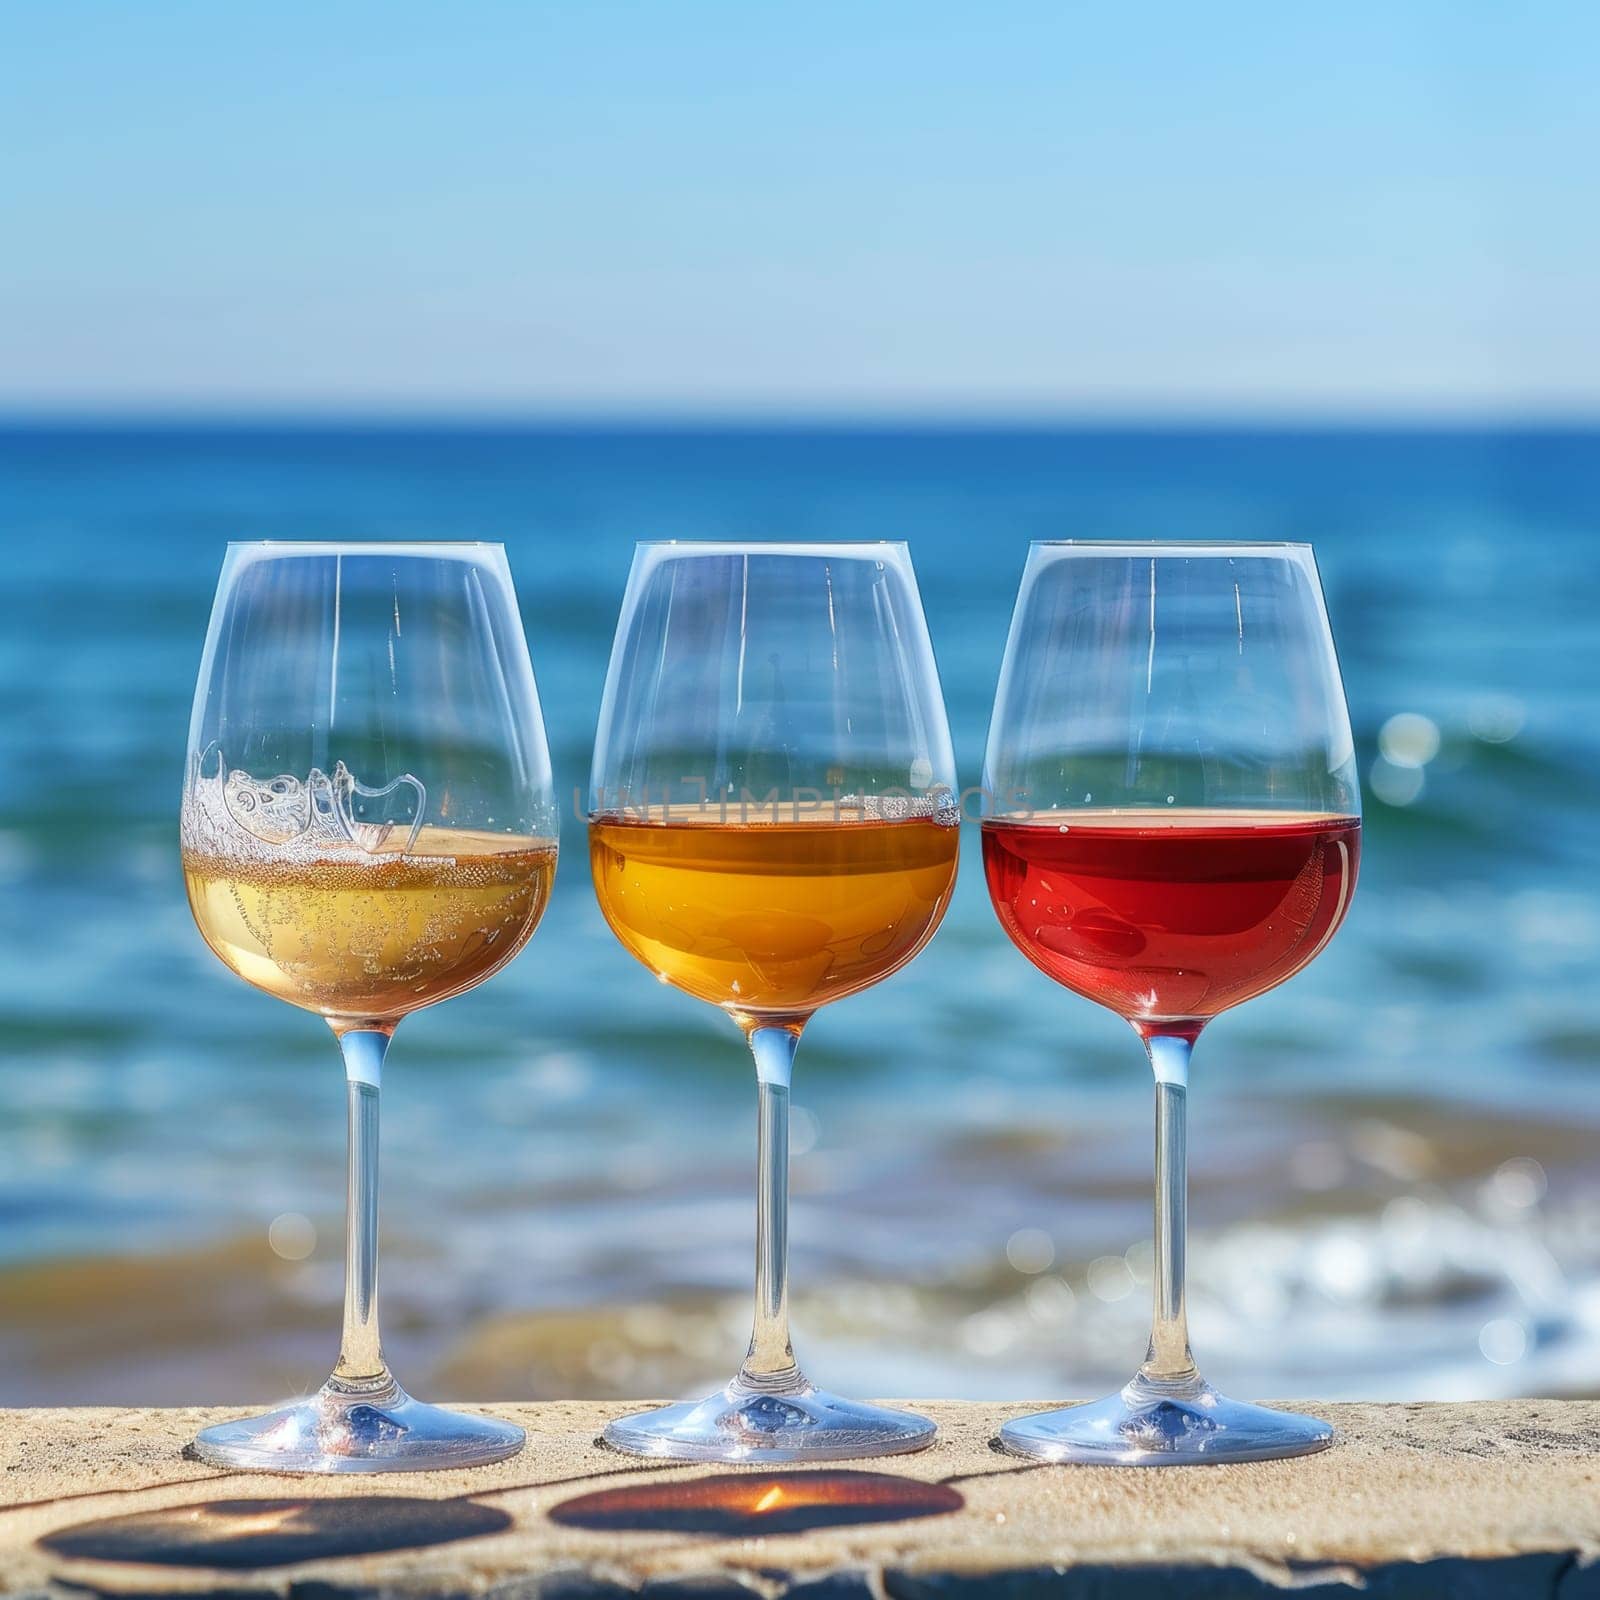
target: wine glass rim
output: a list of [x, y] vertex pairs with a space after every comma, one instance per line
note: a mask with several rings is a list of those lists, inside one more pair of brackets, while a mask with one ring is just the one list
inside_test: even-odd
[[1186, 540], [1040, 539], [1031, 541], [1030, 548], [1041, 549], [1063, 548], [1102, 549], [1129, 552], [1149, 550], [1188, 553], [1220, 551], [1311, 551], [1314, 546], [1305, 541]]
[[744, 541], [738, 540], [699, 540], [655, 539], [636, 541], [636, 548], [642, 550], [680, 549], [697, 552], [781, 553], [884, 549], [902, 550], [909, 548], [905, 540]]
[[336, 540], [231, 540], [227, 545], [228, 549], [334, 553], [358, 552], [362, 553], [435, 550], [504, 550], [504, 542], [475, 540], [383, 540], [361, 541]]

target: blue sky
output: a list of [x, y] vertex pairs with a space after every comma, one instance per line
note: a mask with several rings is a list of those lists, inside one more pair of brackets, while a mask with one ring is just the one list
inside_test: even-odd
[[1587, 5], [1392, 4], [949, 4], [467, 3], [55, 4], [7, 7], [0, 21], [0, 179], [7, 241], [0, 255], [0, 406], [576, 412], [1593, 414], [1600, 410], [1600, 96], [1592, 92], [1600, 25]]

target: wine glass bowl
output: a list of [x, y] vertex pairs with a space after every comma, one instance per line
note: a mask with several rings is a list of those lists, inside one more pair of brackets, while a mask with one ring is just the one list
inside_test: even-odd
[[598, 901], [619, 942], [662, 981], [726, 1012], [745, 1034], [756, 1065], [758, 1100], [757, 1284], [753, 1335], [738, 1377], [711, 1396], [611, 1423], [604, 1436], [617, 1449], [677, 1459], [778, 1462], [840, 1459], [923, 1448], [935, 1434], [926, 1418], [844, 1399], [813, 1386], [794, 1360], [787, 1323], [787, 1182], [789, 1077], [800, 1034], [818, 1009], [887, 978], [927, 943], [949, 904], [959, 854], [954, 765], [934, 661], [908, 555], [902, 545], [683, 545], [640, 545], [623, 604], [602, 707], [591, 786], [590, 857]]
[[344, 1330], [337, 1369], [318, 1394], [265, 1415], [204, 1430], [193, 1448], [213, 1464], [286, 1472], [348, 1472], [465, 1466], [500, 1459], [521, 1448], [522, 1430], [493, 1419], [453, 1413], [412, 1400], [392, 1377], [380, 1349], [376, 1299], [378, 1094], [389, 1038], [407, 1014], [470, 989], [507, 964], [532, 936], [548, 900], [556, 859], [557, 815], [540, 711], [504, 552], [498, 545], [232, 544], [223, 565], [196, 692], [180, 825], [183, 876], [198, 929], [223, 964], [260, 990], [323, 1018], [338, 1038], [345, 1063], [350, 1165]]
[[1009, 1423], [1000, 1436], [1007, 1449], [1040, 1459], [1141, 1465], [1271, 1458], [1322, 1449], [1333, 1437], [1326, 1423], [1227, 1400], [1202, 1380], [1189, 1349], [1185, 1304], [1187, 1091], [1190, 1051], [1213, 1017], [1292, 978], [1323, 950], [1347, 914], [1361, 856], [1359, 794], [1347, 709], [1315, 562], [1307, 545], [1066, 543], [1034, 545], [1025, 569], [1001, 673], [984, 768], [990, 809], [981, 826], [986, 880], [1000, 924], [1025, 956], [1055, 981], [1123, 1016], [1143, 1039], [1157, 1085], [1154, 1323], [1145, 1363], [1128, 1387], [1105, 1401]]

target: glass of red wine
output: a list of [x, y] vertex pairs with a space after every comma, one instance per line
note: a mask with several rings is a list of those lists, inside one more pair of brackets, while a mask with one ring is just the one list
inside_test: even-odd
[[1145, 1362], [1123, 1391], [1100, 1401], [1028, 1417], [1004, 1426], [1000, 1442], [1013, 1453], [1050, 1461], [1154, 1465], [1270, 1459], [1315, 1452], [1333, 1441], [1325, 1421], [1226, 1399], [1201, 1378], [1190, 1351], [1185, 1313], [1186, 1097], [1191, 1048], [1212, 1017], [1289, 979], [1320, 953], [1344, 919], [1356, 881], [1360, 842], [1359, 791], [1348, 712], [1313, 551], [1297, 544], [1107, 543], [1068, 541], [1032, 545], [1009, 635], [986, 752], [983, 857], [992, 904], [1011, 941], [1049, 977], [1127, 1019], [1143, 1041], [1155, 1078], [1156, 1122], [1153, 1326]]

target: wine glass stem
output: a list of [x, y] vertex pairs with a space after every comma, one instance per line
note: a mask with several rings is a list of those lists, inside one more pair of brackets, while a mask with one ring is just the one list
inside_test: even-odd
[[1189, 1346], [1185, 1297], [1187, 1202], [1186, 1111], [1188, 1068], [1193, 1042], [1177, 1035], [1155, 1035], [1144, 1039], [1155, 1078], [1156, 1105], [1153, 1316], [1149, 1349], [1138, 1376], [1144, 1385], [1179, 1391], [1195, 1388], [1200, 1379]]
[[382, 1066], [390, 1035], [376, 1030], [348, 1030], [340, 1036], [347, 1081], [348, 1140], [345, 1297], [340, 1357], [331, 1382], [363, 1391], [384, 1389], [392, 1383], [381, 1350], [377, 1301], [379, 1102]]
[[749, 1349], [737, 1381], [743, 1387], [768, 1393], [792, 1389], [801, 1381], [792, 1350], [788, 1325], [787, 1255], [788, 1251], [788, 1178], [790, 1077], [799, 1034], [789, 1028], [756, 1026], [747, 1034], [756, 1065], [758, 1102], [756, 1269], [754, 1324]]

